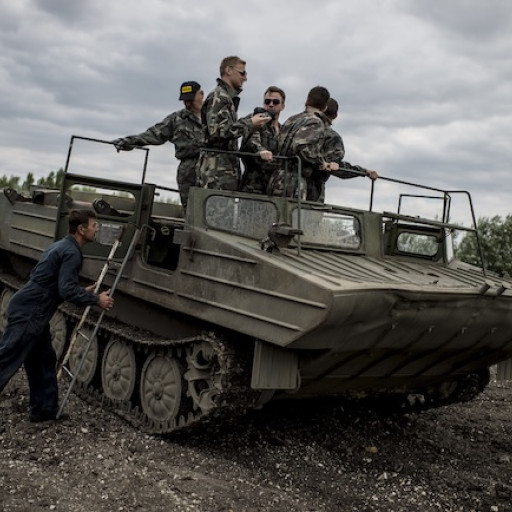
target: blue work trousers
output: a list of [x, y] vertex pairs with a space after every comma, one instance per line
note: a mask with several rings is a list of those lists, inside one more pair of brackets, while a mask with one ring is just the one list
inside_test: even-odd
[[23, 363], [27, 375], [30, 391], [30, 415], [55, 415], [58, 409], [58, 390], [56, 374], [56, 355], [51, 343], [49, 321], [53, 313], [46, 307], [42, 307], [40, 294], [36, 299], [35, 294], [28, 290], [22, 290], [13, 296], [9, 303], [8, 312], [8, 322], [0, 343], [0, 393]]

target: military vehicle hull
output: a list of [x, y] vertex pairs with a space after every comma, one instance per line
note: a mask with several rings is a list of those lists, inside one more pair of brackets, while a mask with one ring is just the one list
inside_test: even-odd
[[[155, 201], [157, 186], [148, 183], [136, 184], [66, 173], [60, 191], [36, 191], [28, 198], [7, 190], [0, 198], [0, 243], [3, 291], [1, 309], [3, 324], [8, 300], [48, 245], [66, 233], [68, 212], [75, 207], [95, 208], [101, 225], [99, 242], [85, 247], [82, 277], [85, 283], [97, 280], [114, 237], [122, 235], [122, 245], [114, 260], [128, 259], [115, 293], [116, 305], [103, 323], [78, 379], [81, 393], [103, 397], [103, 401], [139, 427], [152, 432], [168, 432], [191, 424], [221, 408], [262, 406], [269, 399], [381, 393], [420, 394], [433, 404], [471, 398], [488, 384], [488, 367], [512, 356], [512, 295], [510, 282], [450, 257], [449, 233], [457, 227], [437, 220], [308, 203], [287, 199], [211, 190], [192, 189], [186, 219], [178, 205]], [[52, 321], [53, 342], [59, 357], [64, 353], [81, 313], [71, 305], [63, 305]], [[84, 345], [77, 344], [69, 361], [72, 368], [84, 353]], [[133, 236], [137, 236], [134, 254], [126, 254]], [[107, 274], [106, 287], [114, 281], [115, 268]]]

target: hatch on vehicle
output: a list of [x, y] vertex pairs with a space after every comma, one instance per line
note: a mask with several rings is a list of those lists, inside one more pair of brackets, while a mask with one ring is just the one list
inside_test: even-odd
[[309, 208], [305, 206], [300, 209], [294, 207], [291, 214], [292, 226], [302, 230], [301, 243], [304, 246], [310, 246], [356, 251], [360, 249], [362, 245], [362, 214], [359, 215], [354, 212], [347, 212], [335, 210], [331, 208]]
[[259, 197], [235, 197], [223, 195], [211, 195], [206, 198], [205, 205], [205, 222], [207, 227], [236, 234], [242, 236], [255, 239], [260, 239], [266, 236], [272, 224], [278, 222], [279, 218], [279, 213], [277, 207], [272, 201], [267, 199], [263, 196]]

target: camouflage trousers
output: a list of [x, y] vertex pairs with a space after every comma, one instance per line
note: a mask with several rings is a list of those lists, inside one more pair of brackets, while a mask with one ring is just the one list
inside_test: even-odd
[[321, 202], [325, 202], [325, 184], [331, 174], [325, 171], [315, 170], [307, 180], [307, 200], [310, 201]]
[[191, 186], [196, 186], [197, 177], [196, 179], [197, 158], [182, 159], [177, 170], [177, 182], [179, 190], [180, 198], [183, 208], [185, 211], [188, 203], [189, 191]]
[[240, 177], [240, 163], [238, 157], [229, 154], [221, 153], [216, 154], [211, 152], [202, 152], [200, 156], [197, 168], [197, 178], [198, 186], [202, 188], [237, 191], [239, 187]]
[[298, 198], [300, 193], [300, 198], [304, 200], [306, 199], [307, 191], [307, 187], [306, 180], [302, 176], [299, 181], [297, 173], [292, 171], [285, 172], [284, 168], [275, 171], [270, 178], [267, 189], [267, 194], [275, 196]]
[[242, 177], [241, 182], [241, 191], [250, 193], [259, 194], [266, 194], [271, 174], [262, 169], [246, 169]]

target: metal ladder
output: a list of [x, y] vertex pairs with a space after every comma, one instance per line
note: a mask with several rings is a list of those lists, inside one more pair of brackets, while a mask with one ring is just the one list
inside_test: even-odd
[[[92, 333], [90, 334], [83, 333], [83, 327], [90, 312], [92, 306], [87, 306], [84, 311], [71, 339], [68, 349], [60, 365], [57, 374], [57, 379], [59, 379], [64, 371], [71, 377], [71, 381], [65, 394], [61, 402], [60, 407], [56, 415], [56, 419], [60, 418], [82, 368], [85, 362], [87, 355], [92, 343], [98, 332], [106, 310], [102, 310], [98, 318]], [[114, 282], [111, 287], [109, 295], [113, 297], [119, 281], [122, 276], [124, 269], [132, 254], [141, 232], [141, 228], [136, 228], [124, 258], [120, 264], [114, 264], [113, 259], [118, 248], [121, 244], [121, 239], [125, 229], [122, 230], [112, 246], [106, 260], [95, 286], [94, 293], [98, 292], [105, 277], [109, 269], [115, 269], [117, 272]], [[68, 361], [79, 336], [86, 340], [86, 345], [74, 374], [65, 366]]]

